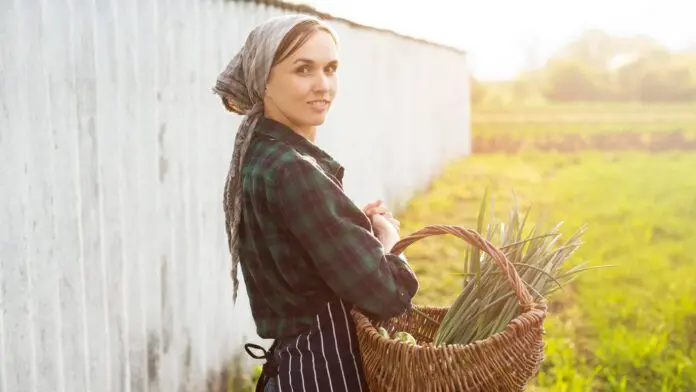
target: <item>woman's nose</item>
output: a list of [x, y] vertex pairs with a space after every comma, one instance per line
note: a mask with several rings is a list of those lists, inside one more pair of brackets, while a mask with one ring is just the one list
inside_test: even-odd
[[315, 82], [315, 89], [319, 91], [326, 91], [328, 90], [330, 85], [329, 82], [327, 75], [320, 73], [317, 78]]

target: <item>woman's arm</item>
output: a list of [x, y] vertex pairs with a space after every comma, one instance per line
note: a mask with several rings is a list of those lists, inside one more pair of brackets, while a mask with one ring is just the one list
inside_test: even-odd
[[297, 160], [284, 164], [277, 174], [274, 191], [275, 205], [288, 230], [296, 237], [311, 257], [319, 275], [338, 296], [380, 319], [392, 317], [401, 314], [411, 306], [411, 300], [418, 290], [418, 282], [414, 273], [405, 261], [397, 256], [387, 253], [383, 245], [371, 232], [370, 222], [361, 209], [346, 196], [340, 187], [309, 161]]

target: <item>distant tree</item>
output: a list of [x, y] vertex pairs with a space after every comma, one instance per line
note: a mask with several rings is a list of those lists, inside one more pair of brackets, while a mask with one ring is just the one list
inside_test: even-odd
[[615, 43], [610, 36], [602, 31], [596, 30], [587, 30], [576, 40], [570, 43], [560, 50], [555, 58], [577, 61], [592, 64], [598, 67], [602, 67], [606, 66], [607, 62], [611, 60], [616, 53]]
[[609, 67], [612, 61], [618, 56], [625, 56], [630, 55], [638, 57], [647, 55], [656, 56], [661, 53], [668, 56], [668, 51], [660, 42], [650, 37], [640, 35], [629, 37], [614, 37], [600, 30], [591, 29], [583, 32], [578, 39], [570, 43], [561, 49], [555, 57], [561, 59], [575, 60], [591, 64], [597, 67], [604, 68]]
[[560, 60], [550, 63], [547, 67], [547, 83], [544, 93], [547, 99], [558, 101], [574, 101], [603, 100], [609, 98], [610, 94], [606, 72], [596, 66], [578, 61], [566, 60]]
[[620, 100], [636, 100], [640, 95], [641, 84], [647, 72], [650, 68], [650, 64], [648, 59], [644, 58], [638, 58], [631, 62], [619, 67], [615, 71], [615, 97]]
[[649, 70], [643, 75], [638, 88], [638, 97], [641, 101], [652, 102], [663, 101], [661, 102], [674, 101], [687, 101], [696, 99], [696, 87], [692, 82], [691, 72], [688, 68], [677, 66], [671, 66], [667, 68], [654, 68]]
[[674, 101], [696, 100], [696, 52], [671, 53], [656, 40], [646, 36], [614, 37], [598, 30], [587, 30], [575, 41], [570, 43], [560, 50], [544, 68], [545, 78], [544, 92], [547, 99], [561, 101], [597, 100]]

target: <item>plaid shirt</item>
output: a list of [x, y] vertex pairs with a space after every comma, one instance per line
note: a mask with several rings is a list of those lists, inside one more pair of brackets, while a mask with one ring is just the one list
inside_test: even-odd
[[317, 313], [329, 301], [339, 298], [377, 319], [393, 317], [407, 311], [418, 288], [418, 282], [412, 270], [402, 258], [387, 253], [373, 233], [370, 220], [344, 193], [342, 187], [344, 168], [317, 146], [279, 122], [263, 117], [259, 122], [246, 155], [242, 173], [243, 207], [240, 231], [240, 263], [259, 337], [276, 339], [295, 335], [311, 326]]

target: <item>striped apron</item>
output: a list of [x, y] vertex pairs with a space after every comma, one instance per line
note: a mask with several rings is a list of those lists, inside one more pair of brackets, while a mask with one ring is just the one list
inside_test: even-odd
[[327, 303], [318, 313], [311, 327], [297, 336], [275, 340], [270, 351], [260, 358], [267, 359], [262, 377], [256, 391], [274, 392], [368, 392], [363, 373], [362, 364], [354, 324], [349, 312], [349, 308], [340, 298]]

